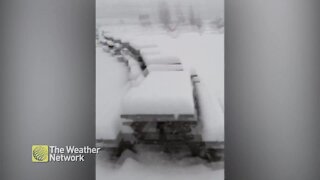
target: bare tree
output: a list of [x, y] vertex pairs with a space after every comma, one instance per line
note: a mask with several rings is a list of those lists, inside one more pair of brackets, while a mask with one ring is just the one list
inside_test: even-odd
[[186, 20], [183, 12], [181, 8], [181, 5], [180, 4], [176, 4], [175, 11], [176, 11], [177, 23], [178, 24], [184, 24]]
[[216, 17], [212, 22], [213, 27], [216, 29], [220, 29], [224, 28], [224, 19], [221, 17]]
[[151, 25], [150, 15], [145, 13], [146, 14], [139, 14], [138, 18], [139, 18], [140, 25], [144, 27], [147, 27]]
[[189, 18], [188, 16], [190, 25], [193, 25], [191, 26], [196, 25], [196, 19], [195, 14], [193, 8], [193, 6], [190, 6], [189, 11]]
[[171, 22], [172, 20], [171, 21], [171, 16], [170, 9], [168, 5], [165, 1], [161, 1], [159, 4], [159, 9], [158, 14], [159, 12], [159, 18], [160, 22], [166, 29], [170, 29]]
[[198, 16], [195, 20], [195, 26], [199, 29], [201, 29], [203, 25], [202, 19], [199, 17]]
[[191, 26], [194, 26], [198, 28], [199, 29], [201, 29], [203, 24], [202, 21], [201, 17], [197, 14], [196, 15], [193, 9], [193, 6], [190, 6], [189, 11], [189, 22]]

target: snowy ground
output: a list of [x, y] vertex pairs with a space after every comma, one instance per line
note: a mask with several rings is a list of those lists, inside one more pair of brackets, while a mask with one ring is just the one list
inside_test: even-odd
[[108, 163], [102, 159], [97, 159], [96, 168], [96, 180], [123, 180], [127, 179], [134, 180], [139, 180], [143, 179], [152, 180], [224, 180], [224, 169], [221, 168], [215, 169], [210, 168], [200, 164], [191, 166], [187, 166], [174, 164], [168, 162], [166, 163], [148, 164], [144, 163], [140, 163], [132, 159], [127, 159], [125, 163], [120, 167], [116, 167], [112, 164]]
[[[180, 58], [185, 70], [195, 70], [198, 74], [200, 78], [202, 88], [205, 92], [205, 104], [208, 105], [208, 113], [203, 116], [210, 120], [215, 122], [215, 130], [205, 130], [209, 137], [213, 135], [218, 128], [220, 134], [219, 139], [223, 141], [224, 129], [224, 35], [210, 32], [205, 32], [201, 34], [197, 33], [183, 33], [179, 35], [165, 34], [162, 33], [152, 34], [148, 31], [134, 36], [135, 40], [152, 42], [158, 45], [158, 49], [164, 54], [173, 55]], [[96, 65], [97, 73], [97, 90], [96, 99], [97, 115], [96, 124], [97, 130], [96, 132], [97, 138], [112, 139], [116, 136], [115, 128], [118, 122], [119, 113], [121, 109], [121, 100], [128, 88], [128, 75], [126, 66], [122, 63], [118, 62], [115, 57], [111, 57], [108, 53], [104, 52], [101, 47], [97, 47]], [[123, 33], [123, 37], [130, 37], [135, 33]], [[121, 31], [117, 33], [121, 37]], [[204, 126], [208, 128], [211, 124]], [[215, 113], [210, 113], [211, 110]]]
[[[213, 138], [224, 139], [224, 43], [224, 34], [215, 34], [211, 32], [203, 32], [202, 34], [196, 33], [169, 34], [160, 33], [156, 34], [142, 33], [137, 37], [141, 40], [151, 41], [157, 44], [162, 52], [172, 55], [178, 56], [181, 60], [186, 70], [195, 69], [200, 77], [201, 87], [206, 90], [205, 103], [210, 104], [212, 108], [207, 108], [209, 118], [215, 118], [215, 124], [212, 126], [208, 125], [206, 131], [207, 136], [216, 136]], [[96, 49], [96, 139], [114, 139], [117, 134], [119, 116], [122, 104], [122, 98], [126, 93], [130, 87], [128, 83], [128, 70], [124, 63], [119, 62], [116, 58], [103, 51], [101, 46], [98, 45]], [[208, 167], [202, 164], [188, 165], [184, 162], [180, 162], [174, 163], [152, 155], [142, 162], [138, 162], [132, 159], [127, 159], [123, 165], [119, 167], [114, 167], [114, 164], [109, 163], [105, 160], [103, 155], [99, 155], [97, 159], [96, 168], [96, 176], [98, 180], [112, 179], [113, 180], [121, 180], [125, 179], [140, 180], [144, 178], [154, 180], [162, 179], [187, 180], [192, 179], [211, 180], [220, 180], [224, 179], [224, 172], [223, 165], [218, 168]], [[130, 36], [130, 33], [125, 33], [126, 37]]]

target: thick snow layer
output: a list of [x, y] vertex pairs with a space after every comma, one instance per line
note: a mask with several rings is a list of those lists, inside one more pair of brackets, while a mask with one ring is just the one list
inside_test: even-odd
[[[130, 39], [141, 39], [138, 41], [152, 41], [159, 46], [156, 48], [147, 48], [148, 50], [162, 52], [159, 54], [172, 54], [179, 57], [184, 67], [184, 70], [189, 71], [188, 69], [193, 69], [192, 72], [196, 71], [201, 78], [201, 82], [206, 88], [208, 99], [213, 99], [219, 105], [215, 108], [219, 108], [224, 115], [224, 43], [224, 35], [220, 34], [204, 33], [201, 35], [197, 33], [185, 33], [173, 38], [164, 34], [157, 34], [146, 33], [135, 35], [131, 34], [126, 31], [123, 37]], [[118, 71], [112, 66], [105, 68], [109, 71]], [[144, 81], [142, 77], [140, 80], [132, 84], [136, 86]], [[112, 75], [112, 79], [119, 78]], [[112, 111], [107, 109], [104, 111]]]
[[150, 160], [145, 160], [141, 163], [136, 161], [132, 159], [126, 159], [124, 163], [121, 167], [115, 167], [114, 164], [109, 163], [104, 159], [100, 158], [97, 159], [96, 172], [96, 180], [123, 180], [127, 179], [134, 180], [139, 180], [143, 179], [152, 180], [224, 180], [224, 170], [222, 166], [217, 164], [217, 168], [206, 167], [205, 165], [200, 164], [188, 165], [189, 163], [187, 161], [183, 162], [179, 162], [165, 161], [163, 157], [157, 158], [144, 153], [143, 157]]
[[[224, 45], [224, 34], [219, 34], [205, 33], [201, 35], [197, 33], [185, 33], [173, 38], [164, 34], [158, 34], [158, 35], [144, 33], [146, 34], [136, 36], [132, 39], [143, 39], [141, 41], [152, 41], [159, 46], [156, 48], [147, 48], [148, 50], [153, 51], [157, 51], [162, 52], [159, 54], [173, 54], [179, 58], [184, 66], [184, 70], [188, 71], [188, 69], [193, 69], [193, 73], [195, 70], [201, 79], [201, 82], [206, 88], [208, 99], [213, 99], [220, 106], [216, 106], [216, 108], [219, 108], [224, 115]], [[123, 34], [125, 38], [131, 38], [135, 36], [127, 32]], [[140, 83], [144, 81], [141, 77], [138, 83], [134, 83], [136, 86]], [[112, 72], [115, 69], [109, 68], [105, 68]]]
[[130, 46], [137, 50], [140, 50], [146, 48], [156, 48], [157, 46], [156, 44], [142, 41], [131, 41], [129, 42]]
[[125, 93], [127, 89], [127, 85], [126, 83], [128, 78], [127, 67], [123, 63], [119, 63], [116, 59], [105, 52], [98, 46], [96, 49], [96, 138], [99, 139], [101, 138], [106, 139], [114, 139], [117, 135], [119, 116], [121, 109], [121, 100]]
[[183, 67], [182, 64], [152, 64], [147, 66], [147, 70], [150, 72], [155, 71], [183, 71]]
[[192, 93], [192, 86], [189, 74], [185, 72], [181, 71], [170, 71], [166, 72], [160, 71], [150, 73], [150, 74], [137, 86], [130, 89], [124, 98], [123, 105], [123, 109], [122, 114], [176, 114], [174, 115], [183, 114], [194, 114], [194, 103]]
[[143, 59], [147, 65], [154, 64], [180, 64], [181, 62], [179, 58], [174, 56], [170, 56], [162, 55], [154, 54], [156, 55], [145, 55], [144, 54]]
[[[192, 72], [197, 72], [200, 77], [200, 82], [205, 90], [200, 95], [206, 99], [201, 103], [206, 104], [204, 110], [208, 113], [204, 113], [205, 119], [204, 136], [209, 140], [213, 140], [222, 138], [223, 128], [219, 129], [218, 126], [223, 126], [223, 122], [219, 125], [221, 118], [221, 112], [223, 118], [224, 104], [224, 34], [216, 34], [204, 33], [200, 35], [196, 33], [181, 34], [173, 38], [165, 34], [154, 35], [154, 32], [138, 32], [130, 27], [122, 32], [127, 39], [143, 39], [150, 40], [159, 46], [156, 50], [166, 55], [171, 54], [180, 58], [186, 71], [193, 68]], [[97, 138], [112, 139], [116, 134], [118, 119], [121, 112], [121, 102], [122, 98], [126, 93], [128, 85], [132, 84], [139, 79], [139, 83], [134, 84], [138, 87], [146, 80], [139, 76], [135, 81], [128, 81], [128, 67], [121, 63], [97, 47], [97, 101], [96, 132]], [[214, 170], [205, 166], [200, 164], [194, 165], [185, 165], [181, 166], [173, 163], [162, 163], [163, 158], [159, 158], [149, 157], [152, 164], [145, 162], [140, 163], [131, 159], [127, 159], [121, 167], [114, 168], [114, 164], [110, 164], [104, 158], [98, 157], [96, 169], [96, 180], [108, 180], [106, 179], [118, 180], [128, 179], [135, 180], [145, 179], [156, 180], [191, 180], [195, 179], [208, 180], [224, 180], [224, 169]], [[210, 109], [213, 112], [218, 112], [218, 114], [210, 113]], [[151, 51], [154, 48], [147, 48]], [[167, 88], [162, 91], [169, 91]], [[143, 154], [144, 157], [148, 155]], [[184, 92], [184, 90], [179, 91]]]
[[131, 46], [137, 50], [140, 50], [146, 48], [155, 48], [158, 46], [155, 44], [139, 43], [133, 42], [135, 43], [130, 43]]
[[129, 79], [131, 80], [135, 80], [138, 76], [142, 75], [142, 71], [139, 63], [134, 59], [132, 57], [128, 57], [127, 61], [128, 59], [129, 75]]
[[210, 96], [210, 95], [207, 89], [204, 84], [205, 83], [201, 83], [201, 77], [200, 79], [200, 83], [196, 83], [196, 87], [198, 94], [199, 103], [201, 111], [201, 112], [200, 116], [203, 123], [203, 132], [202, 136], [205, 141], [216, 141], [223, 142], [224, 140], [224, 115], [222, 107], [221, 109], [221, 104], [219, 104], [218, 99], [215, 97]]
[[171, 37], [166, 34], [156, 34], [144, 33], [144, 35], [138, 35], [134, 38], [140, 41], [148, 41], [152, 40], [153, 43], [158, 45], [157, 49], [163, 55], [172, 55], [178, 57], [186, 70], [193, 68], [195, 69], [208, 89], [210, 96], [217, 98], [220, 104], [224, 107], [224, 34], [219, 34], [207, 32], [202, 33], [204, 34], [194, 33], [182, 33], [175, 37]]
[[157, 48], [144, 48], [146, 49], [141, 49], [140, 52], [141, 56], [156, 55], [160, 55], [161, 53], [161, 51]]

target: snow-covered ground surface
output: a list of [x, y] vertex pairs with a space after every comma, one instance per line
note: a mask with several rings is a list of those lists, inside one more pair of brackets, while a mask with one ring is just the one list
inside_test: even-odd
[[[137, 41], [151, 41], [158, 46], [158, 51], [164, 54], [177, 56], [181, 60], [183, 67], [186, 71], [196, 71], [200, 78], [202, 95], [200, 99], [205, 106], [203, 118], [206, 118], [204, 132], [205, 139], [213, 139], [224, 140], [224, 35], [210, 32], [195, 33], [168, 34], [161, 32], [153, 31], [153, 33], [147, 32], [137, 32], [124, 31], [123, 36], [128, 39], [133, 39]], [[130, 74], [128, 67], [123, 63], [118, 61], [117, 58], [104, 51], [100, 45], [97, 45], [96, 52], [96, 139], [115, 139], [119, 125], [119, 118], [123, 105], [123, 98], [132, 86], [129, 82], [133, 78]], [[127, 159], [122, 166], [116, 167], [111, 163], [106, 160], [103, 154], [99, 154], [97, 159], [96, 168], [96, 176], [97, 180], [120, 180], [127, 179], [138, 180], [145, 179], [156, 180], [160, 179], [173, 180], [189, 180], [193, 179], [210, 180], [224, 180], [224, 172], [223, 165], [218, 165], [218, 168], [212, 168], [200, 163], [192, 164], [183, 161], [179, 162], [174, 162], [162, 157], [158, 155], [142, 155], [145, 159], [139, 162], [132, 159]], [[121, 35], [122, 31], [117, 31], [117, 36]]]
[[176, 164], [168, 161], [166, 162], [156, 161], [160, 159], [154, 159], [154, 163], [141, 163], [136, 161], [132, 159], [127, 159], [123, 165], [119, 167], [114, 167], [114, 165], [109, 163], [102, 159], [97, 158], [96, 167], [96, 180], [124, 180], [128, 179], [133, 180], [140, 180], [144, 179], [149, 180], [224, 180], [224, 170], [221, 166], [214, 169], [201, 164], [195, 165], [190, 165]]
[[[209, 125], [205, 128], [214, 127], [219, 130], [219, 139], [224, 138], [224, 35], [210, 32], [205, 32], [201, 34], [197, 33], [183, 33], [178, 36], [172, 37], [171, 35], [161, 33], [153, 34], [149, 32], [137, 34], [124, 33], [124, 37], [129, 37], [138, 41], [152, 41], [159, 47], [155, 48], [165, 54], [177, 56], [181, 61], [185, 71], [196, 71], [200, 78], [203, 91], [206, 94], [202, 102], [208, 110], [208, 114], [204, 114], [204, 121]], [[97, 73], [97, 105], [96, 132], [97, 138], [112, 139], [116, 136], [115, 128], [117, 125], [121, 109], [122, 98], [130, 86], [128, 79], [134, 79], [142, 72], [132, 72], [128, 75], [128, 69], [124, 64], [117, 61], [115, 57], [111, 57], [108, 53], [102, 51], [101, 47], [98, 47], [96, 59]], [[208, 139], [213, 135], [217, 134], [216, 130], [210, 128], [206, 130]], [[117, 32], [118, 36], [122, 32]], [[211, 112], [215, 112], [214, 116]], [[215, 124], [213, 126], [210, 122]], [[216, 139], [216, 137], [211, 138]]]

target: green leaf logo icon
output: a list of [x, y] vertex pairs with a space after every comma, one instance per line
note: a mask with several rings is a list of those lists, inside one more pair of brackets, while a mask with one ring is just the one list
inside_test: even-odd
[[48, 162], [48, 146], [46, 145], [33, 145], [32, 148], [32, 162]]

